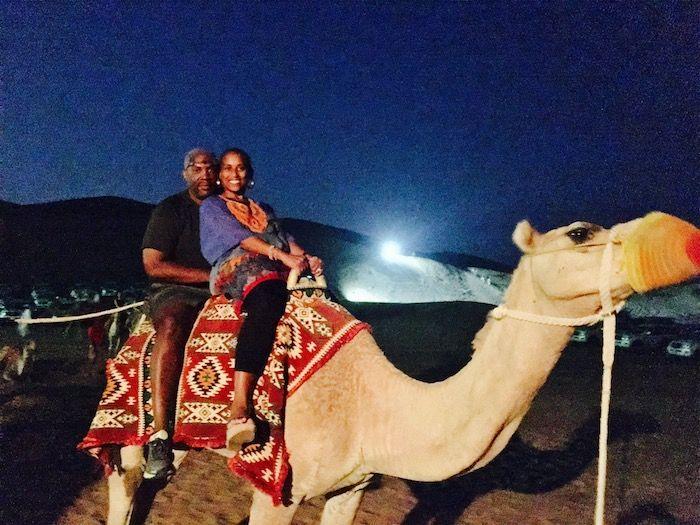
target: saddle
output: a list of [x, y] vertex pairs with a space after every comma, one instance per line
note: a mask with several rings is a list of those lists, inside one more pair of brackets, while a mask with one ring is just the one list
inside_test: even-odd
[[[229, 460], [229, 469], [252, 482], [256, 487], [271, 495], [277, 505], [282, 501], [282, 492], [289, 469], [288, 456], [284, 442], [284, 407], [287, 399], [345, 344], [369, 326], [357, 320], [344, 308], [331, 300], [325, 290], [308, 288], [292, 290], [283, 316], [277, 328], [276, 339], [265, 369], [256, 386], [253, 399], [257, 418], [268, 431], [258, 432], [260, 438]], [[175, 445], [190, 448], [224, 448], [226, 427], [233, 390], [237, 336], [244, 318], [224, 296], [215, 296], [208, 300], [197, 319], [187, 342], [178, 391], [173, 441]], [[109, 444], [126, 445], [144, 445], [153, 431], [149, 364], [151, 352], [156, 335], [150, 322], [144, 316], [116, 356], [108, 361], [106, 369], [107, 384], [88, 433], [77, 447], [99, 459], [107, 470], [108, 466], [102, 447]]]

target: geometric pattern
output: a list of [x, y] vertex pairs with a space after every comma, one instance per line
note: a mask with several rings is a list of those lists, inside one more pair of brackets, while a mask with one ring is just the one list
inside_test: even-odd
[[194, 351], [204, 353], [219, 353], [228, 355], [235, 349], [237, 342], [236, 334], [226, 333], [201, 333], [198, 337], [192, 338], [188, 344], [188, 348], [192, 348]]
[[[124, 425], [118, 420], [119, 416], [123, 416], [125, 411], [120, 409], [111, 409], [109, 410], [97, 410], [91, 426], [94, 428], [122, 428]], [[126, 423], [131, 421], [127, 418]]]
[[116, 403], [129, 389], [129, 383], [114, 365], [112, 362], [107, 362], [107, 382], [103, 396], [99, 404], [102, 405], [110, 405]]
[[311, 308], [306, 306], [302, 306], [293, 310], [292, 314], [296, 320], [300, 322], [302, 326], [312, 333], [314, 333], [314, 323], [322, 323], [327, 320], [317, 312]]
[[236, 313], [234, 305], [229, 302], [224, 304], [217, 304], [213, 306], [215, 307], [206, 314], [206, 319], [211, 320], [238, 320], [238, 314]]
[[229, 416], [229, 404], [203, 403], [183, 403], [180, 409], [180, 413], [177, 417], [184, 423], [196, 423], [219, 424], [225, 424]]
[[150, 370], [148, 364], [154, 341], [154, 333], [151, 323], [142, 320], [131, 334], [115, 357], [107, 361], [106, 369], [106, 386], [89, 430], [87, 434], [78, 445], [78, 449], [85, 451], [101, 460], [106, 471], [111, 467], [105, 461], [103, 446], [107, 444], [125, 445], [130, 444], [142, 444], [147, 440], [153, 419], [150, 401]]
[[[259, 432], [260, 442], [252, 443], [229, 461], [229, 469], [250, 481], [261, 490], [270, 495], [276, 505], [282, 501], [282, 491], [289, 469], [288, 455], [284, 438], [284, 408], [286, 400], [345, 344], [367, 326], [353, 318], [344, 308], [331, 301], [322, 290], [292, 291], [284, 314], [277, 328], [275, 341], [263, 375], [258, 380], [254, 393], [254, 406], [261, 425], [268, 424], [269, 432]], [[237, 336], [244, 317], [236, 314], [233, 305], [223, 296], [216, 296], [209, 299], [196, 320], [186, 347], [177, 395], [175, 426], [172, 439], [176, 444], [197, 448], [222, 448], [225, 443], [226, 422], [233, 393], [233, 377]], [[142, 322], [125, 343], [121, 351], [107, 366], [107, 385], [89, 432], [77, 447], [97, 456], [108, 469], [108, 460], [102, 447], [107, 444], [144, 444], [153, 430], [149, 365], [155, 334], [150, 323]]]
[[209, 299], [195, 322], [185, 349], [184, 364], [177, 395], [176, 418], [173, 439], [177, 443], [195, 448], [221, 448], [225, 440], [225, 423], [229, 416], [229, 408], [233, 394], [233, 377], [237, 336], [244, 317], [236, 314], [231, 301], [220, 295]]
[[187, 383], [193, 393], [202, 398], [211, 398], [215, 396], [233, 380], [231, 375], [227, 372], [216, 357], [212, 356], [207, 356], [188, 371], [187, 376]]
[[252, 482], [255, 487], [269, 495], [275, 505], [281, 504], [288, 495], [282, 493], [289, 470], [289, 458], [284, 437], [284, 412], [287, 399], [292, 397], [298, 388], [358, 333], [369, 326], [355, 319], [343, 307], [338, 308], [322, 290], [291, 291], [284, 314], [277, 327], [275, 341], [264, 371], [255, 388], [253, 398], [256, 417], [268, 425], [269, 433], [261, 433], [260, 441], [248, 445], [238, 454], [229, 460], [229, 469]]

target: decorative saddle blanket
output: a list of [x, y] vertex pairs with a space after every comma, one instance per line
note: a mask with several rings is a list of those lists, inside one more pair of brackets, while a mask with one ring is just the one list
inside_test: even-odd
[[[369, 326], [355, 319], [341, 306], [330, 300], [322, 290], [292, 291], [284, 314], [277, 328], [276, 339], [265, 369], [254, 390], [254, 405], [259, 422], [256, 440], [229, 461], [229, 468], [271, 496], [276, 505], [281, 503], [289, 468], [289, 459], [284, 440], [284, 408], [287, 399], [344, 345]], [[223, 448], [225, 444], [225, 424], [229, 417], [229, 406], [232, 399], [237, 335], [244, 319], [224, 296], [214, 296], [206, 303], [195, 324], [187, 344], [177, 399], [176, 419], [173, 440], [175, 444], [196, 448]], [[88, 433], [78, 447], [107, 463], [101, 448], [107, 444], [127, 445], [144, 445], [153, 430], [149, 370], [150, 354], [156, 337], [152, 325], [143, 319], [115, 358], [107, 363], [107, 385]]]

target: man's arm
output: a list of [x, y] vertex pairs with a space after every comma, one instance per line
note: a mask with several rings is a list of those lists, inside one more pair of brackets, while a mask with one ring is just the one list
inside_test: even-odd
[[168, 261], [164, 253], [158, 250], [151, 248], [144, 248], [142, 252], [142, 258], [145, 271], [148, 276], [155, 280], [185, 284], [197, 284], [209, 281], [209, 271], [204, 269], [191, 268]]

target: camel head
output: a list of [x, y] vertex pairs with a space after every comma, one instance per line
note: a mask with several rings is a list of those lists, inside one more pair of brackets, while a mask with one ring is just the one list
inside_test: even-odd
[[593, 312], [601, 310], [600, 293], [601, 273], [604, 269], [603, 257], [606, 245], [611, 243], [612, 251], [609, 285], [613, 302], [620, 301], [634, 292], [643, 292], [679, 283], [700, 274], [700, 230], [691, 224], [673, 216], [654, 211], [643, 218], [620, 224], [608, 229], [586, 222], [578, 222], [540, 234], [526, 221], [519, 222], [513, 234], [513, 240], [524, 255], [518, 268], [526, 270], [532, 280], [536, 299], [558, 303], [567, 302], [578, 305], [573, 310]]

